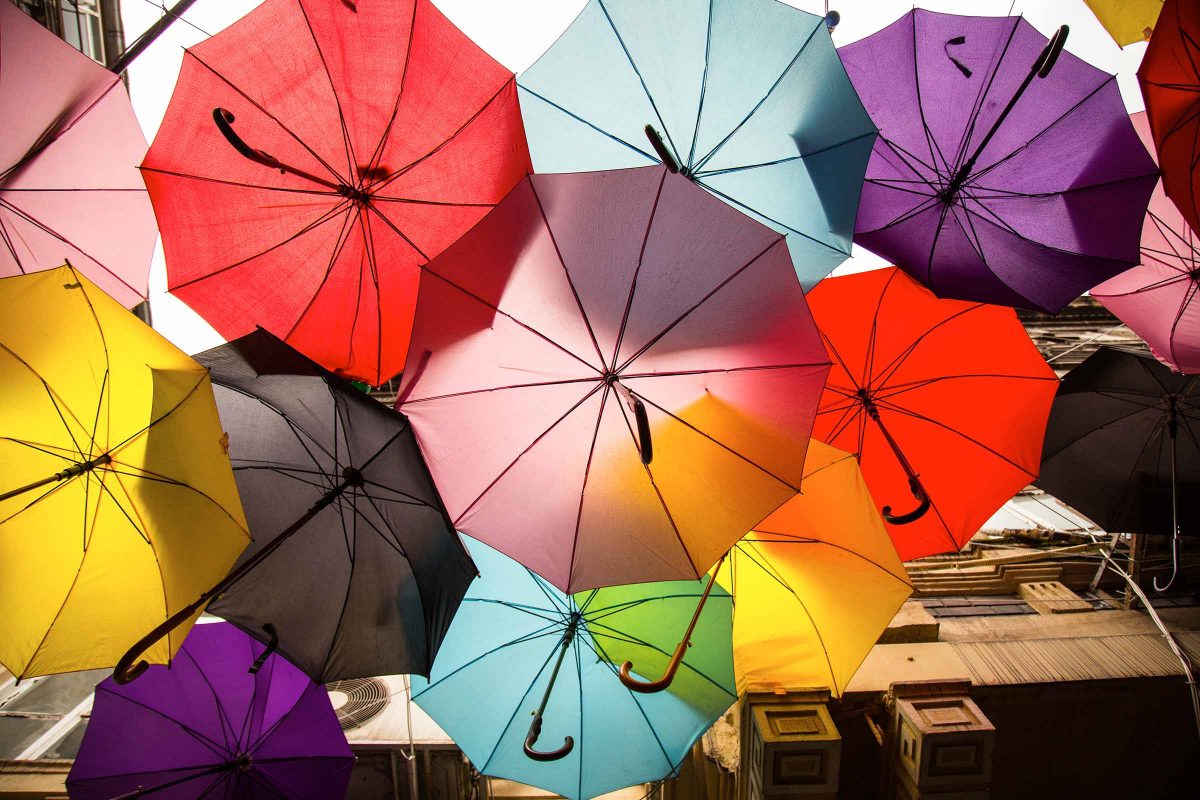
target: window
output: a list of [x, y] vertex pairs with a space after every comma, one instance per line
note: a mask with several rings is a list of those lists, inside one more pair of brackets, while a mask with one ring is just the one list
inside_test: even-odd
[[109, 670], [95, 670], [29, 679], [17, 684], [8, 673], [0, 668], [0, 760], [20, 760], [72, 758], [76, 755], [90, 714], [94, 686], [108, 675]]
[[105, 63], [104, 36], [99, 0], [59, 0], [61, 13], [62, 38], [82, 52], [100, 63]]

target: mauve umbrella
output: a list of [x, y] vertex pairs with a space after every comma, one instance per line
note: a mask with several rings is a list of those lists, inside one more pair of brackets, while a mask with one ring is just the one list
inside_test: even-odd
[[[228, 436], [229, 455], [253, 540], [229, 575], [187, 607], [194, 611], [212, 598], [209, 610], [262, 639], [277, 637], [279, 651], [320, 682], [395, 673], [427, 674], [455, 611], [476, 571], [452, 526], [418, 448], [407, 419], [306, 358], [266, 331], [261, 330], [195, 356], [199, 363], [209, 368], [218, 410]], [[135, 647], [116, 668], [121, 681], [139, 648]], [[170, 620], [139, 643], [143, 647], [172, 625]]]
[[265, 656], [263, 646], [229, 624], [202, 624], [192, 629], [171, 667], [155, 666], [135, 684], [119, 685], [110, 677], [97, 686], [91, 718], [66, 784], [74, 800], [105, 800], [149, 796], [166, 800], [198, 798], [281, 798], [335, 800], [344, 796], [354, 759], [325, 690], [278, 654]]
[[1138, 263], [1141, 223], [1158, 171], [1131, 127], [1115, 78], [1061, 49], [1066, 37], [1065, 25], [1050, 42], [1021, 17], [964, 17], [916, 9], [881, 31], [839, 50], [846, 70], [880, 131], [868, 169], [856, 225], [855, 242], [894, 262], [941, 297], [1057, 312], [1086, 290]]
[[149, 200], [136, 168], [148, 148], [120, 78], [45, 30], [10, 2], [0, 4], [0, 110], [4, 130], [0, 140], [0, 277], [59, 267], [68, 261], [122, 305], [130, 308], [145, 299], [150, 260], [158, 233]]
[[481, 223], [427, 266], [422, 281], [409, 359], [397, 402], [411, 422], [456, 527], [514, 558], [565, 591], [656, 580], [698, 578], [757, 521], [798, 492], [811, 425], [829, 363], [789, 258], [785, 237], [728, 206], [683, 177], [660, 166], [601, 172], [533, 175], [521, 183]]
[[[1152, 196], [1142, 235], [1142, 263], [1093, 289], [1091, 295], [1145, 340], [1157, 358], [1174, 370], [1185, 373], [1200, 372], [1200, 306], [1195, 302], [1200, 288], [1200, 251], [1195, 233], [1177, 207], [1166, 195], [1160, 182]], [[1135, 127], [1145, 143], [1152, 148], [1152, 138], [1146, 114], [1141, 112], [1131, 116]]]

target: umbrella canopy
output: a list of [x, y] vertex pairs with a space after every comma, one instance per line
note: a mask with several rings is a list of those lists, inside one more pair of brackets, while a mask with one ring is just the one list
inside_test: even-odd
[[458, 31], [428, 0], [268, 0], [237, 23], [186, 52], [178, 84], [158, 134], [142, 167], [163, 235], [170, 289], [230, 340], [262, 325], [326, 368], [378, 385], [403, 370], [421, 265], [479, 220], [530, 169], [513, 76]]
[[1164, 0], [1085, 0], [1085, 2], [1117, 44], [1123, 47], [1127, 45], [1150, 40], [1158, 17], [1163, 7]]
[[1037, 485], [1077, 509], [1107, 531], [1171, 535], [1174, 527], [1172, 519], [1172, 438], [1176, 442], [1175, 469], [1179, 524], [1182, 534], [1200, 534], [1200, 406], [1200, 378], [1176, 374], [1145, 353], [1103, 346], [1063, 378], [1046, 428], [1043, 463]]
[[[226, 573], [249, 540], [207, 371], [131, 314], [72, 267], [0, 279], [0, 662], [18, 678], [111, 666], [138, 635], [180, 610], [195, 593]], [[179, 646], [195, 615], [189, 615], [180, 630], [148, 652], [151, 661], [166, 662]]]
[[4, 135], [0, 139], [0, 276], [18, 275], [71, 261], [99, 287], [127, 308], [145, 300], [150, 262], [157, 235], [150, 203], [136, 168], [148, 148], [120, 78], [47, 31], [10, 2], [0, 6], [0, 114], [4, 122]]
[[837, 697], [913, 589], [853, 456], [814, 440], [809, 449], [802, 494], [796, 496], [761, 522], [732, 549], [716, 578], [734, 596], [734, 658], [738, 692], [827, 687]]
[[590, 0], [557, 42], [519, 78], [521, 104], [535, 167], [540, 173], [637, 167], [661, 160], [732, 205], [786, 235], [796, 273], [808, 288], [849, 256], [861, 183], [876, 131], [854, 91], [837, 56], [824, 19], [772, 0], [655, 0]]
[[108, 800], [115, 797], [194, 798], [303, 798], [335, 800], [344, 796], [355, 760], [324, 689], [279, 655], [268, 656], [256, 671], [247, 670], [263, 653], [263, 646], [229, 624], [202, 624], [192, 629], [171, 668], [154, 667], [137, 683], [121, 687], [110, 677], [97, 686], [91, 718], [67, 782], [71, 798], [82, 800]]
[[456, 526], [523, 563], [563, 590], [701, 576], [751, 526], [798, 491], [807, 441], [828, 362], [781, 237], [662, 167], [529, 177], [480, 224], [425, 268], [409, 359], [397, 402], [409, 417]]
[[[1043, 430], [1058, 381], [1010, 309], [982, 304], [938, 299], [896, 267], [825, 280], [809, 295], [812, 311], [834, 361], [814, 430], [814, 437], [857, 456], [872, 495], [881, 504], [888, 530], [903, 561], [960, 549], [994, 511], [1037, 476]], [[910, 492], [918, 504], [913, 512], [892, 514], [894, 504], [904, 503]]]
[[[653, 583], [565, 595], [529, 570], [479, 542], [467, 541], [482, 576], [471, 586], [429, 680], [413, 678], [413, 700], [450, 735], [480, 772], [537, 786], [569, 798], [587, 798], [633, 784], [660, 779], [675, 771], [697, 738], [736, 700], [731, 649], [731, 602], [727, 593], [716, 587], [700, 617], [695, 640], [670, 691], [647, 694], [632, 692], [621, 683], [613, 663], [628, 657], [654, 668], [666, 661], [704, 588], [699, 581]], [[560, 751], [554, 760], [542, 760], [538, 740]], [[531, 729], [528, 713], [537, 712]]]
[[[1200, 372], [1200, 306], [1195, 303], [1200, 286], [1200, 242], [1176, 206], [1166, 195], [1160, 182], [1152, 196], [1142, 235], [1142, 264], [1092, 289], [1091, 295], [1145, 340], [1159, 359], [1177, 371], [1189, 373]], [[1130, 116], [1139, 134], [1148, 146], [1153, 147], [1147, 115], [1143, 112]]]
[[1200, 6], [1191, 0], [1165, 0], [1153, 38], [1142, 60], [1138, 75], [1156, 147], [1165, 192], [1175, 203], [1193, 230], [1200, 229], [1200, 183], [1197, 179], [1196, 165], [1200, 157], [1200, 26]]
[[271, 334], [261, 330], [196, 356], [209, 369], [220, 414], [230, 437], [229, 453], [254, 539], [230, 576], [204, 594], [217, 597], [207, 609], [262, 639], [275, 638], [280, 652], [319, 682], [386, 674], [427, 673], [452, 617], [475, 571], [450, 523], [405, 418], [304, 357]]
[[966, 17], [914, 10], [880, 32], [838, 50], [850, 77], [881, 132], [868, 167], [854, 240], [897, 265], [942, 297], [1037, 309], [1055, 313], [1093, 286], [1138, 263], [1138, 236], [1157, 170], [1131, 127], [1115, 78], [1061, 49], [1067, 35], [1064, 27], [1050, 43], [1021, 17]]

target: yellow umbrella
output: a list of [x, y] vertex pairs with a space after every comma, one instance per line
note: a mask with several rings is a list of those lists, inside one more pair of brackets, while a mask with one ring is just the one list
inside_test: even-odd
[[838, 696], [912, 589], [853, 456], [812, 439], [809, 446], [801, 492], [762, 521], [732, 549], [718, 571], [717, 582], [728, 589], [734, 598], [734, 662], [738, 692], [826, 686]]
[[1149, 40], [1163, 5], [1163, 0], [1084, 0], [1115, 41], [1121, 46]]
[[[68, 266], [0, 280], [0, 660], [17, 678], [111, 666], [142, 634], [170, 616], [229, 570], [249, 539], [207, 371]], [[151, 661], [166, 663], [182, 642], [190, 623], [148, 652]]]

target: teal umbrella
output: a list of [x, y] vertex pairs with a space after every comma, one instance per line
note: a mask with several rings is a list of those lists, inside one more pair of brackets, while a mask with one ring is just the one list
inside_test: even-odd
[[517, 80], [521, 106], [535, 172], [572, 172], [643, 166], [660, 160], [749, 215], [786, 234], [794, 266], [807, 289], [849, 256], [863, 176], [877, 132], [840, 63], [824, 19], [771, 0], [591, 0], [555, 44]]
[[463, 537], [480, 572], [450, 628], [428, 680], [412, 677], [413, 698], [454, 740], [481, 773], [537, 786], [569, 798], [588, 798], [627, 786], [660, 779], [674, 773], [698, 737], [736, 700], [732, 655], [732, 599], [716, 585], [698, 618], [688, 651], [669, 689], [650, 694], [630, 690], [621, 681], [614, 663], [630, 660], [654, 677], [665, 668], [706, 587], [706, 581], [674, 581], [599, 589], [568, 596], [523, 566], [478, 541]]

